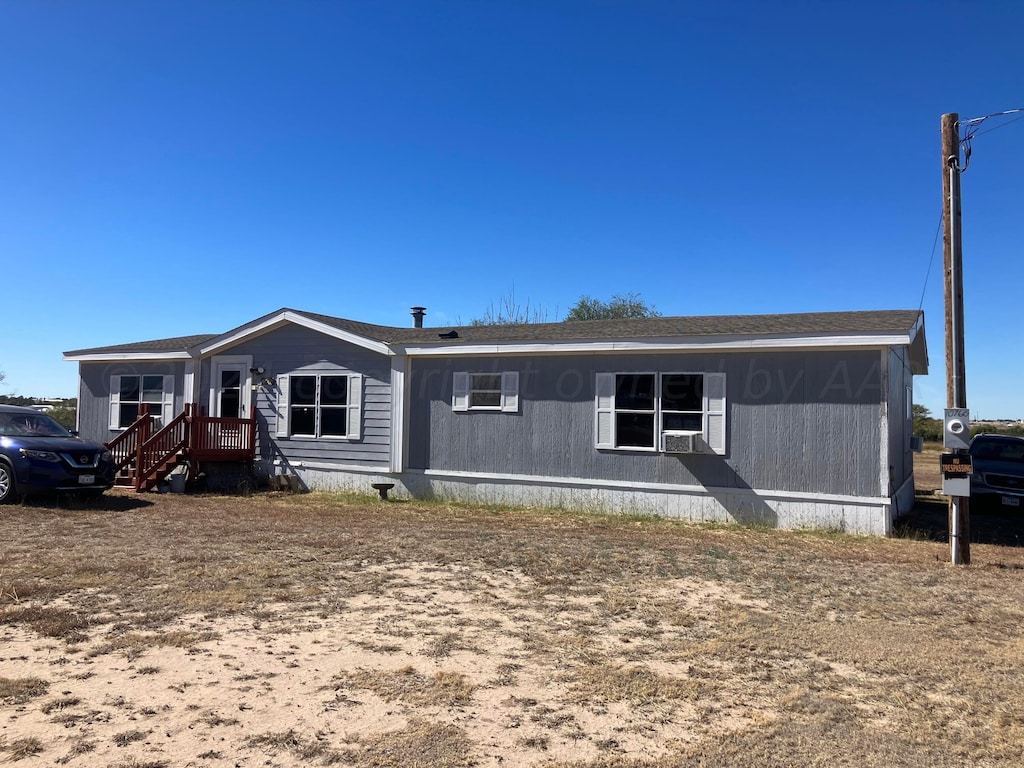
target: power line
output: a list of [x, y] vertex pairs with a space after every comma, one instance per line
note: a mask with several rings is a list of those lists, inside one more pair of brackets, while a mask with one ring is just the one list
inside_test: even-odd
[[[965, 128], [964, 136], [961, 140], [961, 144], [968, 153], [969, 151], [969, 144], [972, 138], [979, 134], [979, 129], [983, 123], [991, 118], [1004, 116], [1021, 113], [1024, 113], [1024, 107], [1002, 111], [979, 117], [956, 121], [958, 126]], [[1021, 118], [1018, 117], [1001, 125], [993, 127], [981, 133], [989, 133]]]
[[984, 131], [980, 131], [973, 134], [973, 136], [981, 136], [987, 134], [1004, 127], [1010, 124], [1018, 121], [1024, 118], [1024, 114], [1023, 114], [1011, 120], [1009, 120], [1001, 124], [988, 129]]
[[1007, 122], [984, 131], [979, 132], [981, 125], [990, 118], [1005, 116], [1024, 112], [1024, 107], [1002, 111], [979, 117], [956, 121], [954, 128], [958, 135], [960, 127], [965, 128], [963, 137], [958, 139], [959, 150], [963, 152], [964, 164], [959, 167], [959, 152], [956, 160], [959, 173], [964, 171], [969, 167], [972, 151], [972, 139], [979, 135], [983, 135], [1023, 118], [1024, 114]]
[[971, 118], [966, 120], [958, 120], [958, 125], [964, 126], [974, 124], [979, 124], [990, 118], [995, 117], [1024, 112], [1024, 107], [1022, 107], [1003, 111], [975, 118]]
[[922, 309], [928, 282], [935, 255], [937, 244], [942, 227], [943, 219], [943, 210], [940, 208], [937, 226], [930, 258], [923, 285], [921, 297], [919, 304], [919, 312]]

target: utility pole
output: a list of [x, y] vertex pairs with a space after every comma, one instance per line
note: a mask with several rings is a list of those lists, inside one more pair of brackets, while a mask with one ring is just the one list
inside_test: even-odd
[[[941, 117], [944, 230], [945, 337], [947, 388], [947, 409], [967, 409], [964, 343], [960, 178], [960, 146], [958, 113], [947, 113]], [[969, 496], [951, 496], [949, 504], [949, 526], [952, 564], [970, 565]]]

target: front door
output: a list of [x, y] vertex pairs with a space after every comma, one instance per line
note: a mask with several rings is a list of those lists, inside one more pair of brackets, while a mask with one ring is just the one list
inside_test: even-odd
[[240, 356], [230, 358], [214, 358], [212, 370], [211, 416], [227, 418], [248, 418], [250, 411], [250, 377], [251, 359], [240, 359]]

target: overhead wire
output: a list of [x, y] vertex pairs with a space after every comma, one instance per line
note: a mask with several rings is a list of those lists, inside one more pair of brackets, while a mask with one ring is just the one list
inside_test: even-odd
[[944, 211], [940, 208], [939, 216], [935, 234], [930, 258], [926, 272], [919, 305], [919, 312], [923, 307], [924, 299], [926, 294], [927, 286], [934, 260], [937, 245], [942, 228]]
[[959, 166], [959, 157], [955, 158], [960, 172], [965, 171], [969, 165], [972, 151], [971, 140], [977, 136], [986, 134], [1024, 118], [1024, 114], [1020, 114], [1020, 116], [983, 131], [979, 130], [983, 123], [991, 118], [1007, 116], [1024, 112], [1024, 107], [993, 113], [979, 117], [956, 121], [957, 129], [964, 128], [964, 134], [959, 143], [964, 155], [964, 163], [962, 167]]
[[[1001, 112], [994, 112], [990, 115], [985, 115], [979, 118], [970, 118], [966, 120], [957, 120], [956, 125], [965, 129], [963, 141], [969, 141], [977, 135], [982, 123], [991, 118], [998, 118], [1024, 113], [1024, 106], [1020, 106], [1015, 110], [1005, 110]], [[1014, 122], [1021, 118], [1015, 118], [1006, 123], [988, 129], [985, 133], [990, 133], [996, 129]]]
[[1013, 119], [992, 127], [984, 131], [978, 131], [972, 134], [972, 137], [982, 136], [1004, 127], [1010, 124], [1018, 121], [1024, 119], [1024, 114], [1022, 114]]
[[958, 120], [959, 125], [979, 124], [991, 118], [995, 117], [1024, 112], [1024, 107], [1002, 111], [979, 117], [967, 119], [968, 120]]

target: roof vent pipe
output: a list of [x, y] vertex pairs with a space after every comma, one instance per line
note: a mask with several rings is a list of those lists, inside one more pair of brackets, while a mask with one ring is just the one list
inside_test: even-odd
[[423, 328], [423, 319], [426, 313], [426, 308], [421, 306], [411, 306], [411, 312], [413, 319], [414, 328]]

